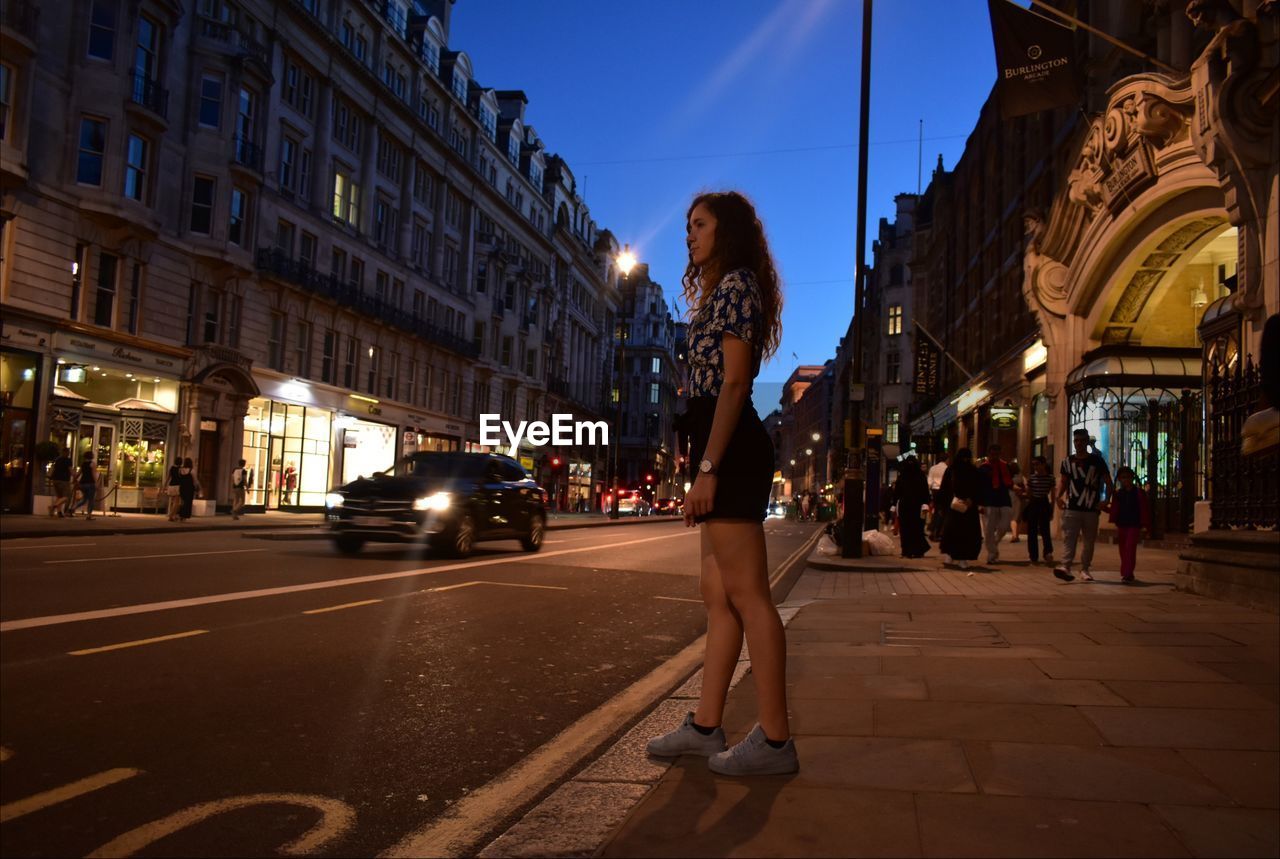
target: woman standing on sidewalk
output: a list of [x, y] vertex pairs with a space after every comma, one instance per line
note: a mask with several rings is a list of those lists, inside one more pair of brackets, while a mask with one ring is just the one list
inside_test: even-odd
[[928, 552], [930, 547], [925, 535], [922, 511], [930, 502], [930, 494], [926, 478], [914, 456], [903, 460], [901, 472], [895, 484], [894, 493], [897, 500], [902, 555], [906, 558], [921, 558]]
[[978, 509], [978, 501], [983, 489], [981, 475], [974, 465], [972, 452], [967, 448], [961, 448], [955, 454], [954, 458], [943, 479], [942, 496], [949, 499], [944, 522], [940, 548], [944, 563], [954, 562], [962, 569], [967, 569], [969, 561], [977, 559], [983, 543], [982, 525]]
[[180, 521], [187, 521], [193, 515], [193, 504], [198, 488], [198, 483], [195, 476], [192, 458], [185, 458], [179, 471], [179, 495], [180, 499], [179, 516]]
[[[687, 212], [688, 263], [683, 288], [692, 316], [688, 327], [690, 400], [681, 421], [692, 437], [690, 463], [696, 463], [697, 476], [685, 499], [685, 525], [701, 524], [701, 593], [709, 616], [701, 697], [696, 713], [688, 713], [680, 728], [650, 741], [647, 751], [655, 756], [706, 755], [712, 771], [726, 775], [786, 774], [798, 770], [798, 758], [789, 727], [785, 686], [786, 636], [770, 592], [763, 525], [771, 488], [774, 450], [768, 434], [750, 402], [751, 385], [764, 357], [776, 351], [781, 332], [781, 290], [761, 223], [751, 203], [738, 192], [699, 194]], [[757, 691], [759, 723], [744, 740], [728, 750], [721, 722], [729, 686], [746, 634]]]

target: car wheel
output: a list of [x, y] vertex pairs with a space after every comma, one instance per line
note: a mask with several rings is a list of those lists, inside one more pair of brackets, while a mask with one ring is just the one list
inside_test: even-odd
[[340, 553], [351, 555], [358, 554], [361, 550], [365, 541], [360, 537], [348, 534], [341, 534], [334, 539], [335, 546]]
[[452, 534], [451, 552], [455, 557], [464, 558], [470, 555], [474, 546], [476, 535], [474, 520], [470, 514], [464, 514]]
[[524, 550], [530, 552], [535, 552], [539, 551], [543, 544], [545, 528], [545, 521], [543, 515], [535, 513], [531, 515], [530, 527], [527, 535], [521, 538], [521, 545]]

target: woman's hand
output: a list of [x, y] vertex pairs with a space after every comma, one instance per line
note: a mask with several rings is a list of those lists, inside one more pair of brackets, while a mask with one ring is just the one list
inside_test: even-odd
[[693, 527], [695, 523], [695, 517], [706, 515], [712, 511], [716, 485], [716, 476], [711, 474], [699, 474], [685, 498], [684, 508], [684, 519], [687, 527]]

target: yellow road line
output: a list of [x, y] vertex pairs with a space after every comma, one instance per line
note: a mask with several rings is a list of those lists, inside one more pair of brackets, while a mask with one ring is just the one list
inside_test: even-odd
[[479, 581], [471, 581], [473, 582], [468, 582], [434, 588], [425, 589], [424, 592], [430, 593], [447, 591], [462, 588], [469, 587], [481, 584]]
[[547, 586], [530, 584], [487, 581], [481, 581], [476, 584], [483, 584], [499, 586], [540, 589], [568, 590], [568, 587], [556, 586]]
[[166, 641], [190, 637], [208, 633], [208, 630], [193, 630], [184, 632], [104, 646], [73, 651], [68, 655], [81, 656], [151, 644]]
[[140, 774], [141, 770], [126, 768], [119, 768], [105, 771], [69, 784], [0, 806], [0, 824], [114, 784]]
[[702, 604], [704, 601], [700, 599], [682, 598], [658, 595], [654, 597], [657, 599], [672, 601], [677, 601]]
[[328, 612], [366, 605], [378, 603], [382, 601], [381, 599], [372, 599], [361, 601], [348, 603], [322, 608], [306, 610], [301, 613], [309, 615]]

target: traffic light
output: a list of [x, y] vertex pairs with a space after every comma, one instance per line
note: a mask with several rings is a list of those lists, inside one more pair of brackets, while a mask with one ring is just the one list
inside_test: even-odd
[[553, 470], [558, 470], [561, 465], [561, 460], [558, 456], [552, 458], [551, 463]]
[[647, 482], [651, 482], [653, 481], [653, 477], [650, 473], [646, 475], [646, 480]]

